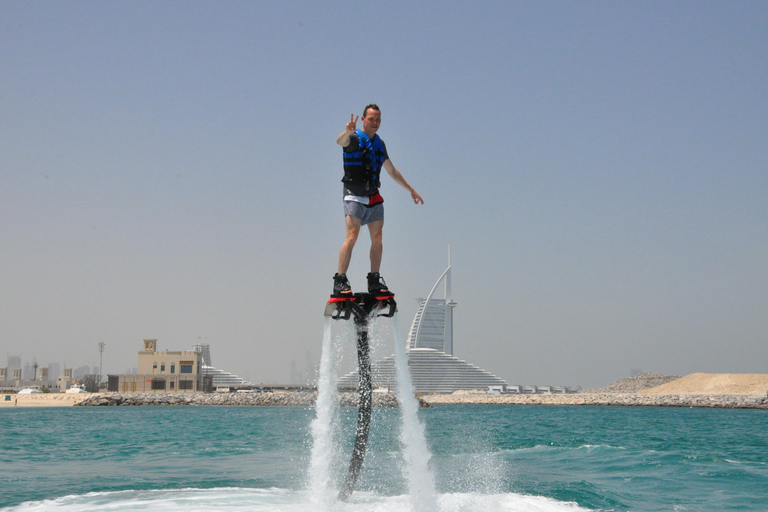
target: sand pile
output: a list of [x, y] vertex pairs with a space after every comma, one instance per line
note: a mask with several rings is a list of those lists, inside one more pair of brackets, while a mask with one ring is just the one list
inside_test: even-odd
[[639, 391], [640, 393], [659, 394], [701, 394], [744, 395], [765, 395], [768, 391], [768, 374], [715, 374], [695, 373], [655, 387]]

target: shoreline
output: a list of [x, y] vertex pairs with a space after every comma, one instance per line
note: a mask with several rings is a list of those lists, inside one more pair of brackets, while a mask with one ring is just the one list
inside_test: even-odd
[[[639, 392], [625, 393], [523, 394], [493, 394], [477, 391], [445, 395], [424, 395], [419, 397], [423, 407], [438, 405], [518, 405], [585, 406], [671, 407], [721, 408], [726, 409], [768, 409], [768, 396], [752, 394], [710, 394], [700, 393], [656, 394]], [[0, 407], [60, 407], [83, 406], [285, 406], [314, 407], [317, 392], [299, 391], [278, 392], [213, 394], [178, 394], [106, 393], [72, 394], [0, 395]], [[391, 393], [374, 393], [374, 407], [397, 407], [396, 397]], [[357, 407], [356, 393], [339, 393], [340, 406]]]
[[591, 393], [523, 395], [498, 395], [483, 393], [444, 395], [429, 395], [422, 398], [431, 405], [444, 404], [483, 404], [506, 405], [599, 406], [656, 407], [682, 407], [744, 409], [768, 409], [768, 395], [707, 394], [688, 393], [682, 394], [654, 394], [637, 392], [635, 393]]

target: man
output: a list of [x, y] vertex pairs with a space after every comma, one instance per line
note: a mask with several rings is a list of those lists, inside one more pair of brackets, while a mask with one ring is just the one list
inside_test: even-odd
[[389, 158], [384, 142], [377, 134], [381, 121], [381, 113], [378, 105], [370, 104], [364, 108], [362, 116], [362, 130], [356, 129], [358, 118], [352, 113], [344, 131], [337, 138], [337, 143], [343, 148], [344, 166], [344, 203], [346, 235], [339, 254], [338, 271], [334, 278], [333, 296], [337, 297], [352, 296], [352, 291], [346, 273], [350, 263], [352, 252], [362, 226], [367, 224], [371, 240], [370, 258], [371, 270], [367, 277], [368, 283], [368, 293], [380, 296], [392, 296], [379, 272], [382, 256], [382, 232], [384, 220], [383, 199], [379, 193], [381, 168], [383, 167], [394, 181], [409, 191], [415, 204], [424, 203], [422, 198], [408, 183]]

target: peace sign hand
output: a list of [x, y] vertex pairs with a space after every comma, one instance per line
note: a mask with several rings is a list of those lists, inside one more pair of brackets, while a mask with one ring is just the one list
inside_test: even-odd
[[350, 117], [350, 121], [346, 126], [346, 131], [350, 133], [356, 131], [356, 125], [357, 121], [359, 118], [359, 116], [355, 117], [352, 113]]

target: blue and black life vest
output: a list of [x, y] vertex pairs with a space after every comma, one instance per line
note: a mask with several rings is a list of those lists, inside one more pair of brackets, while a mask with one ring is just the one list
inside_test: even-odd
[[374, 191], [380, 187], [380, 174], [381, 168], [387, 157], [386, 149], [383, 142], [377, 134], [374, 135], [373, 140], [369, 139], [365, 132], [359, 129], [355, 131], [359, 142], [357, 149], [349, 152], [344, 151], [343, 155], [344, 169], [344, 176], [341, 182], [366, 185], [366, 189]]

